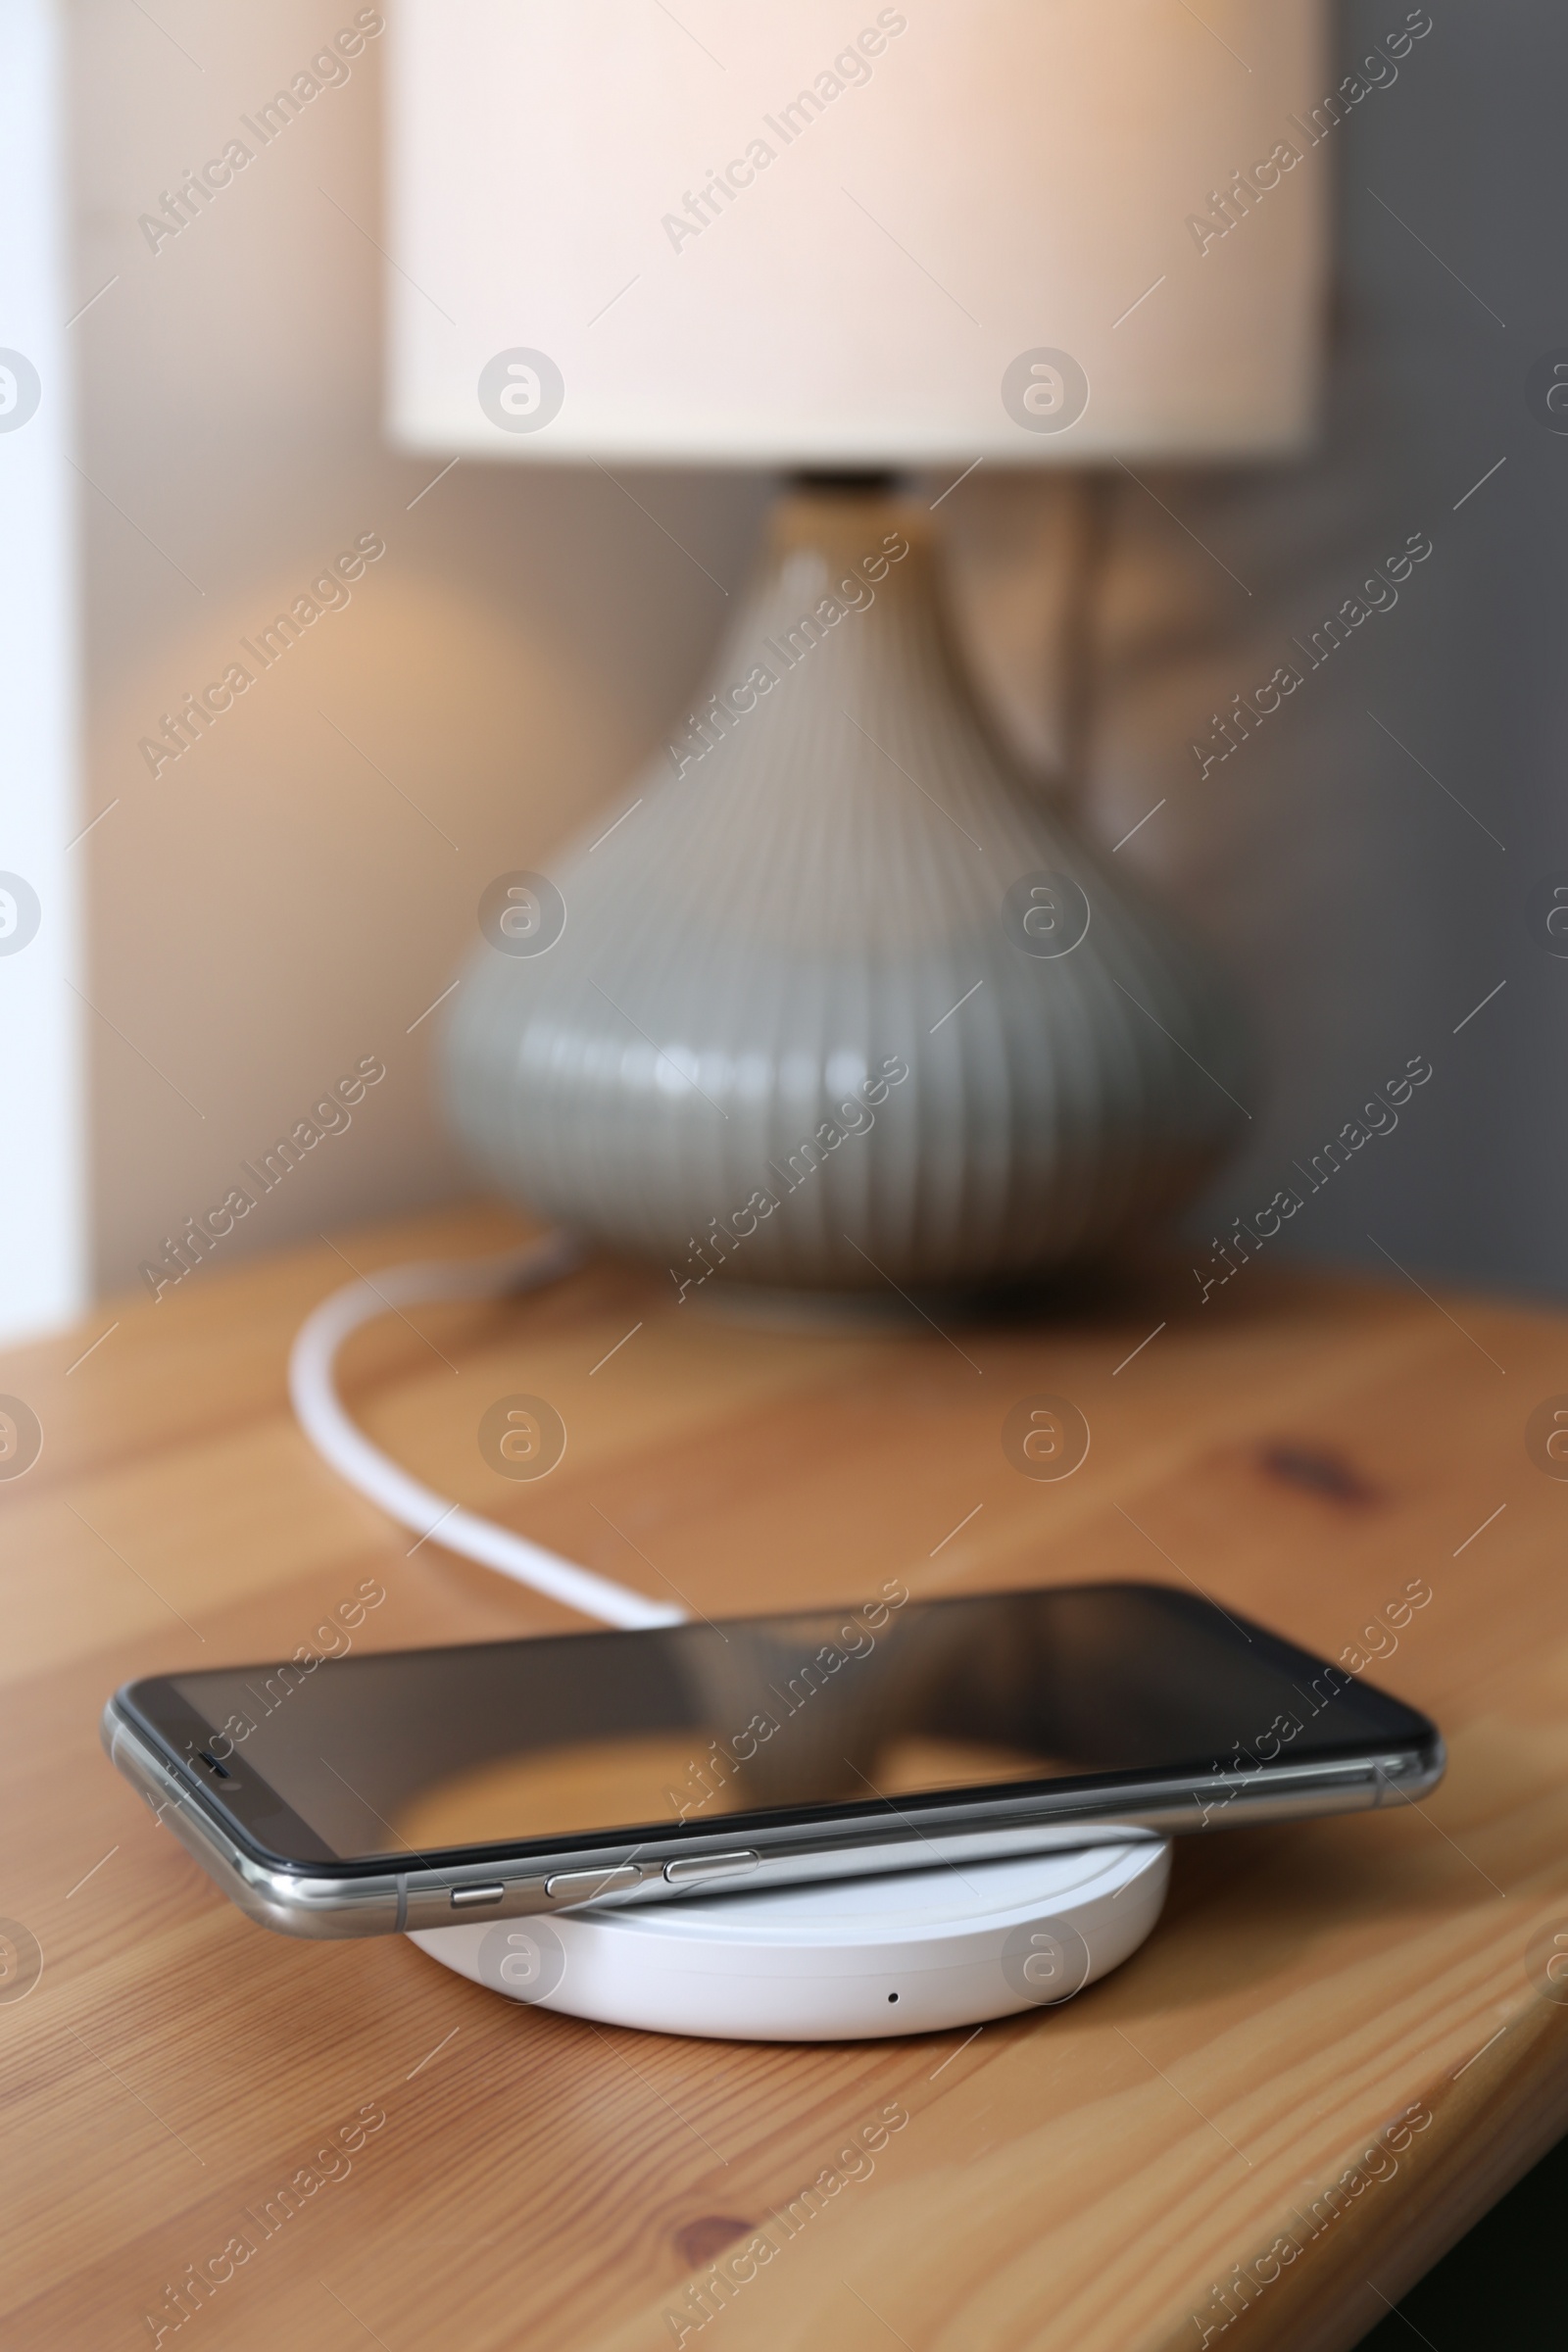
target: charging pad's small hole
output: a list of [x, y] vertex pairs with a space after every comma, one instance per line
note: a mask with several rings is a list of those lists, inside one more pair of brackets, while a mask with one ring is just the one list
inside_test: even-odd
[[898, 2002], [900, 1995], [896, 1992], [890, 1992], [887, 1998], [890, 2003], [894, 2003]]

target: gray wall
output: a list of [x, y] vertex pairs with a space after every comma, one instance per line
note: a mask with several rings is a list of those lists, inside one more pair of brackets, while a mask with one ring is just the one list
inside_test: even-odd
[[[1568, 1237], [1558, 1202], [1568, 1131], [1563, 1079], [1568, 965], [1532, 944], [1530, 892], [1568, 863], [1564, 786], [1568, 703], [1564, 657], [1568, 443], [1527, 412], [1525, 374], [1538, 356], [1568, 342], [1560, 154], [1568, 20], [1544, 0], [1503, 0], [1486, 9], [1441, 9], [1393, 87], [1370, 95], [1333, 135], [1339, 256], [1331, 405], [1323, 453], [1293, 478], [1155, 485], [1251, 593], [1249, 598], [1135, 488], [1120, 500], [1126, 534], [1113, 598], [1107, 725], [1097, 767], [1098, 809], [1113, 840], [1165, 792], [1169, 806], [1129, 844], [1219, 937], [1254, 1006], [1265, 1047], [1268, 1096], [1246, 1155], [1210, 1196], [1218, 1219], [1261, 1203], [1413, 1054], [1430, 1057], [1435, 1073], [1391, 1133], [1364, 1148], [1286, 1229], [1293, 1248], [1386, 1266], [1367, 1234], [1407, 1264], [1531, 1292], [1568, 1292]], [[1395, 609], [1368, 620], [1237, 755], [1201, 781], [1188, 743], [1234, 691], [1256, 684], [1415, 529], [1434, 543]], [[1345, 67], [1403, 14], [1358, 0], [1340, 17]]]

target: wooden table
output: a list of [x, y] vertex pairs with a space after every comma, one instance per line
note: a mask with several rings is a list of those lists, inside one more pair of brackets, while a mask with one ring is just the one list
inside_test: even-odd
[[[161, 1300], [113, 1301], [76, 1335], [10, 1356], [0, 1378], [43, 1422], [42, 1457], [0, 1491], [4, 1566], [4, 1841], [0, 1911], [37, 1938], [43, 1975], [24, 1999], [1, 2000], [3, 2342], [15, 2352], [111, 2352], [120, 2345], [648, 2352], [682, 2341], [727, 2352], [972, 2352], [1348, 2346], [1568, 2124], [1568, 2009], [1542, 1993], [1552, 1931], [1568, 1932], [1568, 1490], [1526, 1456], [1527, 1415], [1568, 1381], [1568, 1321], [1499, 1303], [1249, 1268], [1201, 1307], [1185, 1268], [1026, 1326], [767, 1329], [676, 1304], [661, 1277], [598, 1263], [531, 1303], [391, 1316], [352, 1343], [345, 1383], [366, 1425], [436, 1486], [621, 1579], [717, 1614], [858, 1598], [896, 1574], [923, 1592], [1102, 1577], [1187, 1578], [1335, 1657], [1414, 1579], [1431, 1587], [1382, 1672], [1447, 1733], [1449, 1777], [1423, 1806], [1182, 1844], [1165, 1922], [1131, 1963], [1067, 2006], [957, 2034], [858, 2046], [753, 2046], [646, 2037], [497, 2001], [396, 1938], [335, 1945], [281, 1939], [247, 1925], [111, 1770], [97, 1746], [100, 1703], [127, 1676], [291, 1651], [368, 1577], [388, 1592], [356, 1639], [385, 1646], [547, 1631], [569, 1622], [551, 1606], [389, 1526], [311, 1454], [284, 1400], [286, 1345], [308, 1305], [358, 1268], [500, 1246], [519, 1229], [488, 1208], [365, 1233], [283, 1259], [203, 1269]], [[565, 1463], [537, 1489], [493, 1477], [474, 1445], [483, 1406], [519, 1388], [550, 1396], [571, 1431]], [[1094, 1431], [1086, 1464], [1059, 1484], [1018, 1476], [999, 1443], [1006, 1408], [1042, 1389], [1072, 1396]]]

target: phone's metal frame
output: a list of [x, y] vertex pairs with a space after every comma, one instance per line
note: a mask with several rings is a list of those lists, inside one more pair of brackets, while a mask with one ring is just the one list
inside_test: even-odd
[[[745, 1859], [745, 1875], [731, 1882], [735, 1892], [896, 1871], [1365, 1809], [1420, 1796], [1442, 1780], [1446, 1756], [1439, 1734], [1414, 1745], [1314, 1763], [1273, 1764], [1184, 1779], [1132, 1777], [1114, 1786], [954, 1800], [910, 1815], [880, 1809], [805, 1826], [757, 1824], [682, 1834], [675, 1854], [664, 1841], [561, 1846], [498, 1861], [493, 1853], [470, 1864], [333, 1876], [318, 1866], [284, 1867], [248, 1848], [197, 1781], [175, 1766], [124, 1708], [122, 1690], [104, 1709], [100, 1733], [111, 1759], [237, 1906], [261, 1926], [307, 1938], [342, 1938], [553, 1912], [583, 1904], [676, 1899], [682, 1893], [712, 1892], [726, 1858]], [[688, 1872], [678, 1886], [664, 1876], [672, 1863], [714, 1866], [707, 1883]], [[575, 1875], [579, 1884], [550, 1891], [550, 1883]], [[597, 1883], [613, 1873], [619, 1884], [612, 1890]]]

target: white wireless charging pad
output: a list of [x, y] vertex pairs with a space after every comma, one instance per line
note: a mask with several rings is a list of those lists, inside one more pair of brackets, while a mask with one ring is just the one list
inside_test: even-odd
[[1169, 1872], [1169, 1842], [1150, 1840], [753, 1893], [679, 1900], [413, 1932], [410, 1938], [435, 1960], [508, 1997], [606, 2023], [676, 2034], [762, 2040], [845, 2040], [935, 2032], [1061, 2002], [1125, 1959], [1150, 1935], [1162, 1907]]

